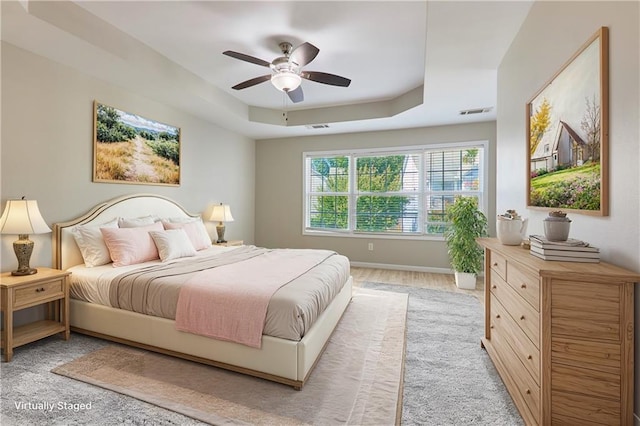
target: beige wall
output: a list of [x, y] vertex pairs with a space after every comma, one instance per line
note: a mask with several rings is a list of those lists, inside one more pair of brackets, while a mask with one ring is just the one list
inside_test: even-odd
[[[176, 109], [80, 73], [70, 68], [3, 42], [2, 59], [1, 197], [3, 206], [8, 198], [24, 196], [37, 200], [42, 214], [48, 224], [65, 221], [84, 213], [97, 203], [125, 194], [142, 192], [159, 194], [176, 200], [193, 213], [204, 211], [209, 203], [220, 202], [230, 203], [235, 221], [227, 224], [226, 237], [254, 242], [254, 181], [255, 141], [228, 131]], [[177, 187], [97, 183], [92, 183], [93, 135], [93, 99], [111, 106], [177, 126], [181, 128], [181, 185]], [[36, 244], [30, 265], [51, 266], [51, 234], [31, 236]], [[4, 235], [2, 239], [1, 270], [14, 270], [17, 264], [11, 245], [16, 236]], [[210, 232], [215, 236], [215, 225], [210, 223]]]
[[[256, 244], [268, 247], [324, 248], [334, 250], [349, 257], [351, 261], [358, 262], [416, 267], [437, 270], [450, 268], [445, 244], [441, 241], [409, 240], [371, 238], [302, 236], [303, 180], [303, 152], [314, 151], [435, 144], [438, 143], [489, 140], [489, 195], [490, 217], [494, 217], [495, 135], [495, 121], [474, 124], [436, 127], [405, 130], [265, 140], [256, 141]], [[367, 251], [368, 243], [374, 243], [374, 251]]]
[[[512, 208], [525, 211], [526, 182], [524, 172], [525, 158], [525, 104], [543, 85], [600, 26], [608, 26], [610, 35], [610, 138], [610, 217], [600, 217], [572, 214], [571, 236], [588, 241], [600, 247], [604, 260], [640, 272], [640, 175], [638, 165], [640, 161], [639, 96], [640, 9], [638, 2], [603, 2], [535, 2], [524, 24], [505, 57], [498, 72], [497, 166], [497, 211]], [[635, 414], [640, 412], [640, 309], [640, 289], [636, 286], [636, 335]], [[544, 211], [526, 210], [531, 233], [541, 233]]]

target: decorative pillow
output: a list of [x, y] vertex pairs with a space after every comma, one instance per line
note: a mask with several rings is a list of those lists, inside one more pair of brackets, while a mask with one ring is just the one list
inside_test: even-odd
[[189, 237], [194, 248], [199, 251], [200, 250], [208, 248], [212, 245], [210, 237], [201, 219], [194, 220], [196, 221], [181, 223], [173, 223], [165, 221], [162, 222], [164, 229], [168, 230], [173, 229], [183, 229]]
[[158, 250], [160, 258], [162, 262], [183, 257], [195, 256], [197, 253], [185, 231], [182, 229], [172, 229], [174, 230], [150, 231], [149, 233], [153, 239]]
[[149, 216], [140, 217], [136, 218], [120, 218], [118, 223], [120, 228], [129, 228], [145, 226], [153, 224], [160, 219], [156, 216], [149, 215]]
[[140, 263], [159, 258], [159, 254], [155, 244], [149, 232], [163, 230], [162, 224], [158, 222], [151, 225], [133, 228], [102, 228], [101, 230], [105, 243], [109, 250], [110, 256], [113, 261], [113, 266], [116, 267]]
[[118, 228], [118, 219], [116, 218], [108, 222], [97, 225], [78, 225], [73, 228], [72, 234], [80, 250], [86, 267], [93, 267], [103, 265], [111, 262], [110, 253], [104, 241], [100, 228]]

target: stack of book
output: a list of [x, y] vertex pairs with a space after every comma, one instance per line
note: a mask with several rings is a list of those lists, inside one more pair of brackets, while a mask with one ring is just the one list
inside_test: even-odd
[[600, 253], [598, 248], [591, 246], [586, 242], [579, 240], [570, 238], [565, 241], [550, 241], [539, 235], [530, 235], [530, 253], [535, 256], [545, 260], [557, 261], [580, 262], [591, 262], [596, 263], [600, 261]]

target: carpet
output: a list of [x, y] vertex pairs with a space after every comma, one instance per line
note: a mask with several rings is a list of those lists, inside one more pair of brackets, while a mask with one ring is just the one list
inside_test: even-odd
[[390, 425], [397, 422], [401, 392], [406, 329], [407, 295], [366, 289], [355, 291], [354, 297], [319, 361], [302, 391], [296, 391], [287, 386], [179, 359], [119, 345], [110, 345], [53, 369], [55, 373], [133, 397], [208, 423], [217, 424], [353, 424]]
[[407, 339], [402, 417], [402, 425], [460, 425], [464, 424], [512, 426], [524, 424], [513, 402], [485, 350], [481, 348], [480, 341], [484, 331], [484, 312], [482, 304], [473, 296], [459, 293], [386, 284], [364, 283], [362, 287], [407, 294], [409, 298], [407, 325]]

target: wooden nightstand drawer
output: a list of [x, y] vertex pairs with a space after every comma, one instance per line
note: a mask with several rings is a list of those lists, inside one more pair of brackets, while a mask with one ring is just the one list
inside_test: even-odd
[[63, 279], [44, 283], [39, 283], [16, 289], [14, 295], [14, 302], [13, 307], [14, 309], [26, 307], [39, 304], [49, 299], [55, 300], [60, 298], [64, 295]]

